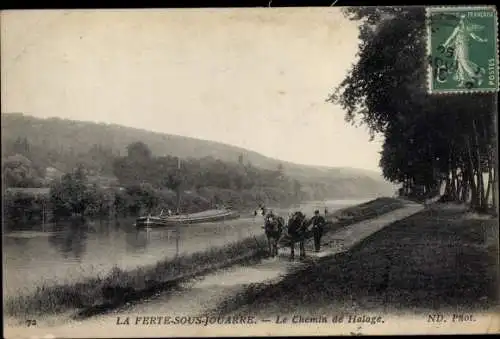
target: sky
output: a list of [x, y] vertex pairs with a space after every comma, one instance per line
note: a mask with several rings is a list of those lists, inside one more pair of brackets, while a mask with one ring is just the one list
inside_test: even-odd
[[1, 30], [2, 112], [20, 112], [42, 118], [53, 117], [117, 124], [154, 131], [217, 141], [249, 149], [277, 159], [311, 165], [353, 167], [379, 171], [380, 141], [371, 143], [365, 127], [354, 127], [344, 121], [345, 112], [338, 106], [324, 101], [343, 79], [354, 61], [358, 43], [358, 23], [345, 19], [339, 8], [328, 8], [192, 9], [153, 10], [51, 11], [2, 11]]

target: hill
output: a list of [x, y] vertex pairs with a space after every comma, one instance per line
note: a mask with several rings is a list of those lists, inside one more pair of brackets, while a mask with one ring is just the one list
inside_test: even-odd
[[[271, 158], [253, 151], [217, 142], [175, 135], [159, 133], [112, 124], [75, 121], [57, 118], [42, 119], [18, 113], [1, 113], [2, 146], [13, 142], [19, 138], [27, 138], [31, 145], [45, 149], [56, 150], [62, 150], [76, 155], [88, 152], [93, 146], [98, 145], [111, 149], [114, 155], [126, 155], [126, 145], [137, 141], [141, 141], [148, 145], [154, 155], [161, 156], [177, 156], [183, 158], [198, 158], [211, 157], [227, 162], [237, 163], [241, 156], [244, 163], [250, 163], [254, 166], [262, 169], [275, 170], [281, 165], [285, 175], [298, 180], [311, 190], [320, 190], [329, 197], [335, 198], [343, 196], [350, 197], [362, 197], [384, 195], [392, 195], [394, 191], [394, 186], [384, 181], [377, 172], [351, 168], [334, 168], [296, 164]], [[60, 169], [61, 164], [51, 164], [50, 165]]]

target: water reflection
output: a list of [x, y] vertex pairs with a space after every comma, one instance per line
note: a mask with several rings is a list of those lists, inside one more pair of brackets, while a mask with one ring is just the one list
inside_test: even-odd
[[149, 232], [145, 230], [135, 230], [135, 232], [131, 232], [126, 234], [127, 253], [128, 252], [135, 252], [139, 250], [145, 250], [147, 247], [149, 240]]
[[110, 227], [112, 223], [112, 221], [108, 220], [98, 220], [96, 221], [87, 221], [87, 226], [89, 234], [90, 233], [97, 233], [101, 235], [106, 237], [110, 235]]
[[49, 243], [60, 252], [63, 258], [68, 259], [75, 259], [80, 261], [82, 256], [85, 254], [89, 230], [91, 229], [84, 219], [73, 219], [62, 224], [56, 224], [57, 231], [52, 234], [49, 238]]

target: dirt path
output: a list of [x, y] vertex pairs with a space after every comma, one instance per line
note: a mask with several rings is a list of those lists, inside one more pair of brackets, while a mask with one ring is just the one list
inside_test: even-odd
[[[286, 250], [282, 249], [279, 257], [265, 260], [258, 264], [250, 266], [237, 266], [213, 273], [184, 285], [178, 290], [158, 295], [153, 298], [131, 305], [108, 314], [99, 316], [81, 321], [62, 319], [40, 319], [36, 327], [10, 327], [9, 323], [13, 326], [12, 322], [6, 319], [5, 337], [14, 337], [16, 333], [22, 333], [22, 337], [30, 336], [43, 337], [47, 335], [59, 337], [103, 337], [111, 335], [116, 336], [131, 336], [133, 331], [138, 331], [137, 335], [144, 336], [154, 335], [150, 331], [162, 336], [175, 335], [175, 332], [169, 333], [174, 327], [166, 326], [162, 327], [140, 326], [118, 326], [117, 322], [124, 322], [129, 316], [129, 321], [135, 324], [137, 316], [195, 316], [203, 314], [207, 310], [212, 309], [225, 299], [247, 288], [250, 283], [275, 283], [292, 270], [307, 264], [298, 261], [290, 262]], [[405, 218], [422, 210], [424, 206], [416, 204], [409, 204], [402, 208], [370, 220], [351, 225], [331, 234], [326, 234], [323, 241], [324, 246], [321, 252], [317, 253], [308, 252], [312, 256], [324, 257], [345, 251], [372, 234], [393, 222]], [[164, 332], [156, 332], [162, 328]], [[104, 327], [110, 330], [104, 331]]]

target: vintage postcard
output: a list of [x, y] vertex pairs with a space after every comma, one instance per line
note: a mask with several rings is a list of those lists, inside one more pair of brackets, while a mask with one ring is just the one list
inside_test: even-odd
[[1, 89], [3, 309], [4, 338], [76, 338], [342, 335], [498, 333], [500, 285], [498, 200], [498, 24], [496, 8], [484, 6], [436, 7], [335, 7], [293, 8], [11, 11], [1, 12]]

